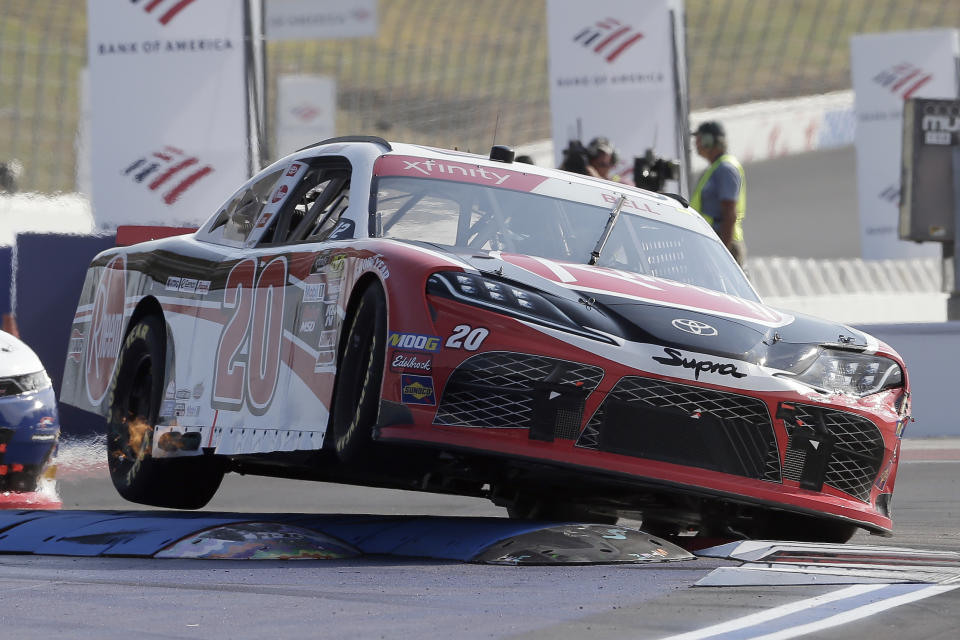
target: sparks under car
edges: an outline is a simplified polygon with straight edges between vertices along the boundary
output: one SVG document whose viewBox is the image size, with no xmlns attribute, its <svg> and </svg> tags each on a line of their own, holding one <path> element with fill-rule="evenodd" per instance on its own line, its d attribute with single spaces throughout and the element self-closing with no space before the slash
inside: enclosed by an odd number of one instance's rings
<svg viewBox="0 0 960 640">
<path fill-rule="evenodd" d="M 495 147 L 488 157 L 353 136 L 326 141 L 278 161 L 244 184 L 196 233 L 106 251 L 95 258 L 88 271 L 73 325 L 76 347 L 67 362 L 61 401 L 107 418 L 110 475 L 121 496 L 134 502 L 178 508 L 200 508 L 214 495 L 225 472 L 321 480 L 489 497 L 516 517 L 609 521 L 622 516 L 641 518 L 650 532 L 844 541 L 859 527 L 887 534 L 902 426 L 909 416 L 908 380 L 902 360 L 892 349 L 855 329 L 766 307 L 707 223 L 680 199 L 557 170 L 513 163 L 509 150 Z"/>
</svg>

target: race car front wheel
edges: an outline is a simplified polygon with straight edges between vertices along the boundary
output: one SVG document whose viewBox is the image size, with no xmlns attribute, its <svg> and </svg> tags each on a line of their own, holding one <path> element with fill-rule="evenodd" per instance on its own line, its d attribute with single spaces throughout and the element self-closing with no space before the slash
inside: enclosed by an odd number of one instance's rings
<svg viewBox="0 0 960 640">
<path fill-rule="evenodd" d="M 362 461 L 372 461 L 373 445 L 372 431 L 378 416 L 381 387 L 384 365 L 387 326 L 385 297 L 382 288 L 377 284 L 371 284 L 363 292 L 350 319 L 343 350 L 338 367 L 331 418 L 334 448 L 340 460 L 353 464 Z"/>
<path fill-rule="evenodd" d="M 206 505 L 218 488 L 223 476 L 222 468 L 204 456 L 169 459 L 156 459 L 152 457 L 154 427 L 158 422 L 165 375 L 165 338 L 163 320 L 155 314 L 142 318 L 131 328 L 120 350 L 110 390 L 110 411 L 108 417 L 108 466 L 113 484 L 121 496 L 129 501 L 153 506 L 184 509 L 196 509 Z"/>
</svg>

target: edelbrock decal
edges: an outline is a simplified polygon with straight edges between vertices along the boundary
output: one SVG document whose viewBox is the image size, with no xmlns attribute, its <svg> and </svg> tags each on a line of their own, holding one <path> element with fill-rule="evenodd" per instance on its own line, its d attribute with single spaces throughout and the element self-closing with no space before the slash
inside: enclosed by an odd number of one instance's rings
<svg viewBox="0 0 960 640">
<path fill-rule="evenodd" d="M 693 369 L 695 378 L 698 380 L 701 373 L 714 373 L 720 375 L 728 375 L 738 378 L 743 378 L 748 374 L 739 372 L 735 364 L 715 362 L 708 360 L 697 360 L 694 358 L 686 358 L 682 357 L 682 352 L 675 349 L 665 347 L 664 352 L 671 357 L 667 358 L 653 356 L 653 360 L 668 366 L 674 366 Z"/>
<path fill-rule="evenodd" d="M 415 353 L 396 351 L 391 354 L 390 371 L 399 372 L 406 370 L 412 370 L 429 373 L 432 372 L 432 368 L 433 356 Z"/>
</svg>

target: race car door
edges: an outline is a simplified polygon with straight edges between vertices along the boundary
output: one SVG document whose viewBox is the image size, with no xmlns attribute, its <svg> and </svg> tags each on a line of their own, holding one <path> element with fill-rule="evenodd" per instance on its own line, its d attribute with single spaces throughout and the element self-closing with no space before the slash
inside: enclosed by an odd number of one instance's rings
<svg viewBox="0 0 960 640">
<path fill-rule="evenodd" d="M 350 165 L 341 157 L 292 162 L 258 215 L 254 229 L 263 229 L 256 240 L 248 239 L 241 258 L 224 263 L 224 307 L 229 317 L 218 340 L 212 404 L 218 412 L 218 427 L 213 436 L 218 453 L 230 454 L 319 449 L 325 435 L 334 380 L 336 335 L 342 315 L 339 305 L 339 287 L 331 282 L 321 245 L 303 243 L 320 243 L 337 232 L 337 220 L 348 204 Z"/>
</svg>

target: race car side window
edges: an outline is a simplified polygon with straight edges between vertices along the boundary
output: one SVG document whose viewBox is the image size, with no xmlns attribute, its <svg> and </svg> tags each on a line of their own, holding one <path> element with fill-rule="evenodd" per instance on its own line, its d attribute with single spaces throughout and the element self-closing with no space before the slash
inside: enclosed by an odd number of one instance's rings
<svg viewBox="0 0 960 640">
<path fill-rule="evenodd" d="M 324 240 L 347 206 L 350 175 L 349 164 L 344 160 L 328 159 L 313 160 L 309 169 L 285 202 L 273 225 L 267 229 L 260 241 L 260 245 L 290 244 L 308 241 Z"/>
<path fill-rule="evenodd" d="M 281 169 L 265 176 L 236 193 L 221 210 L 214 221 L 209 227 L 207 239 L 214 242 L 221 239 L 233 243 L 243 243 L 254 228 L 254 224 L 267 201 L 270 193 L 282 173 Z"/>
</svg>

